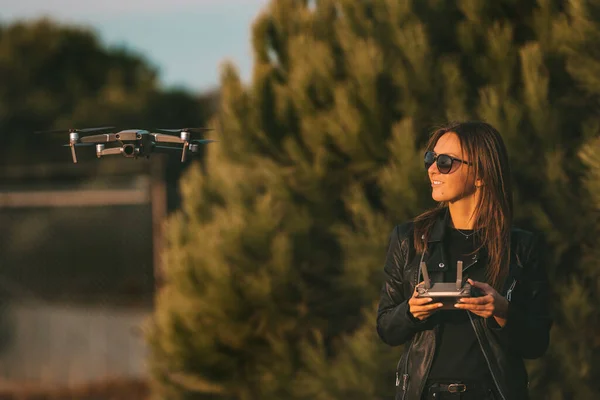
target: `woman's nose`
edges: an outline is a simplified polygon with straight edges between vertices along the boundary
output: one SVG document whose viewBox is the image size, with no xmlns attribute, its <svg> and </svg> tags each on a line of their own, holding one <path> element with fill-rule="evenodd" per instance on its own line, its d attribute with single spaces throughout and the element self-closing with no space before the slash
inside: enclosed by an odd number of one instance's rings
<svg viewBox="0 0 600 400">
<path fill-rule="evenodd" d="M 430 175 L 434 173 L 439 173 L 436 162 L 434 162 L 427 170 Z"/>
</svg>

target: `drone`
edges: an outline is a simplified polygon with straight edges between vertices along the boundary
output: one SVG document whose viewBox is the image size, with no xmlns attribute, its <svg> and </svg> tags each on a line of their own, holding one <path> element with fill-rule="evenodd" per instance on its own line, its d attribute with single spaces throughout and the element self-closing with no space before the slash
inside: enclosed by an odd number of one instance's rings
<svg viewBox="0 0 600 400">
<path fill-rule="evenodd" d="M 63 129 L 35 132 L 36 134 L 69 133 L 69 143 L 62 146 L 70 147 L 73 163 L 77 163 L 76 147 L 95 146 L 97 158 L 109 155 L 121 155 L 127 158 L 149 157 L 153 153 L 166 153 L 181 152 L 181 163 L 185 162 L 188 155 L 195 155 L 199 153 L 200 145 L 217 141 L 210 139 L 200 139 L 192 140 L 191 134 L 194 133 L 212 130 L 212 128 L 148 129 L 127 129 L 121 130 L 111 126 L 104 127 L 77 129 Z"/>
</svg>

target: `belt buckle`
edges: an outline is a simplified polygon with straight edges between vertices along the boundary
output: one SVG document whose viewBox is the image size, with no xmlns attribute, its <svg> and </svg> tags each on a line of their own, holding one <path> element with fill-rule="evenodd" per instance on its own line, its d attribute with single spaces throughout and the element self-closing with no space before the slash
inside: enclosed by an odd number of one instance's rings
<svg viewBox="0 0 600 400">
<path fill-rule="evenodd" d="M 453 393 L 461 393 L 466 391 L 466 385 L 464 384 L 452 384 L 448 385 L 448 392 Z"/>
</svg>

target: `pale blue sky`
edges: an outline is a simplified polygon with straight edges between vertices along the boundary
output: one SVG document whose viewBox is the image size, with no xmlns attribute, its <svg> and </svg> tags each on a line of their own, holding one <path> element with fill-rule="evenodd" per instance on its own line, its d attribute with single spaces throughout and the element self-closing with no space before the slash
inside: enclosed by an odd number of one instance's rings
<svg viewBox="0 0 600 400">
<path fill-rule="evenodd" d="M 233 61 L 245 82 L 250 79 L 252 65 L 251 40 L 251 24 L 258 13 L 268 4 L 268 0 L 81 0 L 0 0 L 0 21 L 4 24 L 20 20 L 48 16 L 60 22 L 91 26 L 106 45 L 120 45 L 142 54 L 154 65 L 159 68 L 161 81 L 167 86 L 180 86 L 193 91 L 202 91 L 218 86 L 220 64 L 226 59 Z"/>
</svg>

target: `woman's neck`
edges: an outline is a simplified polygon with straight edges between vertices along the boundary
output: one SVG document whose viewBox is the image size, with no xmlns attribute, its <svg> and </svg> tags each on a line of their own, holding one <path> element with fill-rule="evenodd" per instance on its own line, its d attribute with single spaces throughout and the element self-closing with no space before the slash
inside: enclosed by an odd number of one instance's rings
<svg viewBox="0 0 600 400">
<path fill-rule="evenodd" d="M 468 230 L 474 229 L 475 219 L 474 217 L 476 204 L 476 200 L 474 196 L 472 196 L 449 204 L 449 208 L 450 216 L 452 223 L 453 227 L 457 229 Z"/>
</svg>

